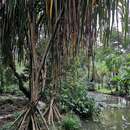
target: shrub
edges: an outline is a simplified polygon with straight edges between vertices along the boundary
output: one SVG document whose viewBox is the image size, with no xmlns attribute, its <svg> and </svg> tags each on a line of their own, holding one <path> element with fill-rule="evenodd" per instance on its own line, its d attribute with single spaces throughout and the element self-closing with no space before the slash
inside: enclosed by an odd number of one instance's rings
<svg viewBox="0 0 130 130">
<path fill-rule="evenodd" d="M 95 115 L 98 115 L 100 113 L 100 109 L 95 105 L 95 101 L 91 98 L 88 97 L 87 94 L 86 90 L 84 88 L 80 87 L 81 88 L 76 88 L 72 91 L 71 92 L 68 88 L 68 92 L 66 89 L 66 91 L 64 90 L 62 97 L 62 107 L 66 108 L 67 110 L 65 111 L 71 110 L 81 117 L 82 118 L 91 118 Z"/>
<path fill-rule="evenodd" d="M 81 130 L 81 124 L 79 118 L 75 115 L 71 114 L 67 114 L 63 119 L 62 124 L 61 125 L 63 130 Z"/>
<path fill-rule="evenodd" d="M 97 115 L 99 113 L 99 109 L 96 107 L 95 102 L 95 101 L 87 96 L 87 92 L 85 72 L 77 62 L 76 63 L 72 65 L 74 66 L 69 66 L 71 67 L 67 69 L 67 74 L 66 79 L 62 81 L 61 92 L 61 97 L 60 95 L 61 101 L 61 107 L 63 108 L 64 112 L 68 112 L 66 111 L 71 110 L 80 116 L 80 117 L 85 118 L 91 118 L 95 114 Z"/>
</svg>

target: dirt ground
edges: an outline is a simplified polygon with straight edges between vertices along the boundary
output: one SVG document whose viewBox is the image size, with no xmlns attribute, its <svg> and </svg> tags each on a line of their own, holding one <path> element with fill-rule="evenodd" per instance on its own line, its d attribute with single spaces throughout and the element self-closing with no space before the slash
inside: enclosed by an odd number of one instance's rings
<svg viewBox="0 0 130 130">
<path fill-rule="evenodd" d="M 14 121 L 15 119 L 14 113 L 18 112 L 23 110 L 23 109 L 27 103 L 28 102 L 26 98 L 25 97 L 17 96 L 6 94 L 2 95 L 0 95 L 0 127 L 1 127 L 5 124 L 9 122 Z"/>
</svg>

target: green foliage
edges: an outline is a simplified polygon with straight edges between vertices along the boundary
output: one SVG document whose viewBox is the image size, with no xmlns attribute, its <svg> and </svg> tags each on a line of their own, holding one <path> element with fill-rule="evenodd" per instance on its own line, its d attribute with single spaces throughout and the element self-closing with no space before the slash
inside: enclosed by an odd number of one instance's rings
<svg viewBox="0 0 130 130">
<path fill-rule="evenodd" d="M 106 64 L 110 72 L 111 71 L 117 73 L 118 73 L 120 67 L 122 62 L 122 60 L 119 54 L 117 54 L 111 53 L 113 54 L 109 54 L 106 58 Z"/>
<path fill-rule="evenodd" d="M 19 89 L 19 85 L 18 81 L 12 72 L 12 71 L 9 67 L 5 67 L 1 62 L 0 67 L 0 93 L 4 93 L 17 94 L 17 95 L 21 94 L 21 91 Z M 21 76 L 22 78 L 22 74 L 24 73 L 23 69 L 24 71 L 24 66 L 23 64 L 19 65 L 21 64 L 16 64 L 16 67 L 17 71 Z"/>
<path fill-rule="evenodd" d="M 97 112 L 97 108 L 95 107 L 95 103 L 93 99 L 88 98 L 87 95 L 86 90 L 84 90 L 81 88 L 76 88 L 73 90 L 71 89 L 70 91 L 69 88 L 67 92 L 66 90 L 66 94 L 64 90 L 64 94 L 62 95 L 63 99 L 62 97 L 62 102 L 66 107 L 66 105 L 68 106 L 70 110 L 72 110 L 77 114 L 83 118 L 88 118 L 93 116 L 93 114 Z"/>
<path fill-rule="evenodd" d="M 120 71 L 119 76 L 114 77 L 113 80 L 117 81 L 118 85 L 123 93 L 129 94 L 127 93 L 129 93 L 130 79 L 130 71 L 129 62 L 127 61 L 125 65 L 124 63 L 124 65 Z"/>
<path fill-rule="evenodd" d="M 6 124 L 1 128 L 0 129 L 1 130 L 13 130 L 13 128 L 11 128 L 12 122 Z"/>
<path fill-rule="evenodd" d="M 116 90 L 114 89 L 111 90 L 105 87 L 101 87 L 103 88 L 98 89 L 98 87 L 96 91 L 100 93 L 109 94 L 110 94 Z"/>
<path fill-rule="evenodd" d="M 85 72 L 86 73 L 80 65 L 80 61 L 79 63 L 77 58 L 73 62 L 73 66 L 70 66 L 70 68 L 67 68 L 67 74 L 66 79 L 62 81 L 61 94 L 61 100 L 62 108 L 67 109 L 68 111 L 68 109 L 73 111 L 81 117 L 84 118 L 90 118 L 94 116 L 92 115 L 99 113 L 98 109 L 95 105 L 95 101 L 87 96 L 86 76 Z"/>
<path fill-rule="evenodd" d="M 61 123 L 63 130 L 81 130 L 81 126 L 80 119 L 75 115 L 71 114 L 67 114 L 63 119 L 62 123 Z"/>
<path fill-rule="evenodd" d="M 126 50 L 130 42 L 130 38 L 129 35 L 128 35 L 125 40 L 125 44 L 124 42 L 123 46 Z"/>
<path fill-rule="evenodd" d="M 110 76 L 110 81 L 113 88 L 116 87 L 117 89 L 115 90 L 119 92 L 115 92 L 120 94 L 118 95 L 122 95 L 130 93 L 129 92 L 130 80 L 129 76 L 130 78 L 130 66 L 129 68 L 130 62 L 129 63 L 130 59 L 129 54 L 127 54 L 125 55 L 123 56 L 125 57 L 121 56 L 120 59 L 118 59 L 119 57 L 116 57 L 116 60 L 117 58 L 120 63 L 117 63 L 120 65 L 116 68 L 118 69 L 118 73 L 115 74 L 117 75 L 115 75 L 111 77 Z M 111 62 L 113 61 L 115 60 L 111 60 Z M 124 62 L 121 62 L 122 61 Z"/>
<path fill-rule="evenodd" d="M 97 50 L 96 55 L 96 62 L 95 67 L 100 78 L 98 79 L 103 83 L 95 81 L 98 83 L 98 87 L 100 83 L 102 87 L 97 91 L 108 93 L 113 93 L 113 89 L 115 94 L 124 95 L 129 94 L 130 78 L 129 79 L 130 75 L 130 55 L 129 53 L 125 53 L 127 54 L 121 52 L 122 47 L 121 49 L 118 45 L 117 49 L 118 48 L 116 51 L 116 46 L 110 46 L 112 47 L 104 48 L 101 47 Z M 116 37 L 118 36 L 115 33 Z M 127 50 L 123 49 L 126 51 L 129 51 Z M 107 87 L 104 87 L 105 86 Z M 109 90 L 106 90 L 107 89 Z"/>
<path fill-rule="evenodd" d="M 18 90 L 16 85 L 17 83 L 17 82 L 13 74 L 12 75 L 12 71 L 8 68 L 6 68 L 2 65 L 0 65 L 1 66 L 0 69 L 0 92 L 2 93 L 11 92 L 11 93 L 16 91 L 17 90 Z"/>
</svg>

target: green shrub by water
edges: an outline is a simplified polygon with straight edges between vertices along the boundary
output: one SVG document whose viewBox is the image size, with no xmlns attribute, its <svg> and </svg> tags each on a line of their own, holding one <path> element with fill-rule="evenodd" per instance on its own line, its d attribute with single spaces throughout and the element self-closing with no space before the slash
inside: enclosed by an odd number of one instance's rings
<svg viewBox="0 0 130 130">
<path fill-rule="evenodd" d="M 81 67 L 80 62 L 78 62 L 78 59 L 75 59 L 73 66 L 68 67 L 66 72 L 67 74 L 66 79 L 62 81 L 61 94 L 60 99 L 61 97 L 61 105 L 63 112 L 73 111 L 74 112 L 78 115 L 83 118 L 92 118 L 96 113 L 96 116 L 100 112 L 98 107 L 96 107 L 95 101 L 87 96 L 87 90 L 86 77 L 86 73 L 84 69 L 82 68 Z"/>
<path fill-rule="evenodd" d="M 93 116 L 98 115 L 100 113 L 100 109 L 96 106 L 95 101 L 91 98 L 88 97 L 87 94 L 86 90 L 80 87 L 81 88 L 75 88 L 74 92 L 73 93 L 69 90 L 65 92 L 67 93 L 64 92 L 62 96 L 63 96 L 62 101 L 62 106 L 65 110 L 66 108 L 66 112 L 70 110 L 74 112 L 82 118 L 93 118 Z"/>
</svg>

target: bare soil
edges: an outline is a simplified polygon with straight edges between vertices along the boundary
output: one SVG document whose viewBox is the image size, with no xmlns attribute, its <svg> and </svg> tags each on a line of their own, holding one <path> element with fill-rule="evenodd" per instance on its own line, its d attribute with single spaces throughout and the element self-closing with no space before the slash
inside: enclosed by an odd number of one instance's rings
<svg viewBox="0 0 130 130">
<path fill-rule="evenodd" d="M 17 112 L 22 111 L 26 104 L 27 104 L 28 100 L 24 97 L 12 95 L 6 94 L 2 95 L 0 95 L 0 127 L 9 122 L 11 122 L 15 120 L 15 118 L 14 113 Z"/>
</svg>

